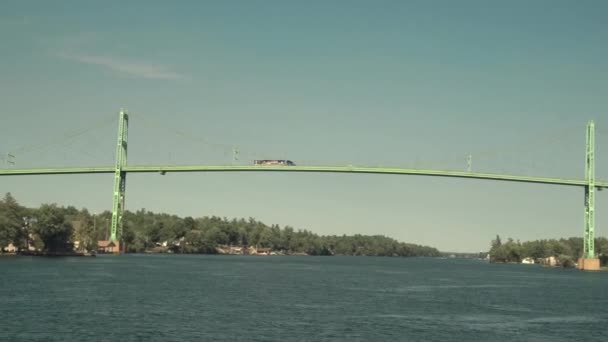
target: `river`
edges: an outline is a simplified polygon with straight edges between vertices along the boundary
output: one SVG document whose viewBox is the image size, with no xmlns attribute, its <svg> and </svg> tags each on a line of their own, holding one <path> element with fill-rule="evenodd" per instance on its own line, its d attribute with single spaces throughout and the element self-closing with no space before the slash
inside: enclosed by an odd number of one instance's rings
<svg viewBox="0 0 608 342">
<path fill-rule="evenodd" d="M 415 258 L 243 256 L 165 255 L 103 255 L 95 258 L 0 257 L 0 340 L 7 341 L 424 341 L 608 341 L 608 273 L 593 273 L 528 265 L 497 265 L 475 260 Z"/>
</svg>

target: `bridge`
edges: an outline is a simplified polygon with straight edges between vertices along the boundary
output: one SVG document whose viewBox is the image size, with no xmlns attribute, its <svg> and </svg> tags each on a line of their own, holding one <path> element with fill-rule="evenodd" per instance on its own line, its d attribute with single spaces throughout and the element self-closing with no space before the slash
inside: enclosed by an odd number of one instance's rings
<svg viewBox="0 0 608 342">
<path fill-rule="evenodd" d="M 579 260 L 578 267 L 587 270 L 599 270 L 599 260 L 595 252 L 594 240 L 595 236 L 595 191 L 608 187 L 608 182 L 595 181 L 595 125 L 593 121 L 587 122 L 586 139 L 585 179 L 574 179 L 539 177 L 465 171 L 459 171 L 401 168 L 342 166 L 275 166 L 253 165 L 249 166 L 237 165 L 155 165 L 141 166 L 127 165 L 127 155 L 129 114 L 121 109 L 119 116 L 118 138 L 116 148 L 116 162 L 115 166 L 97 167 L 49 168 L 13 169 L 0 169 L 0 176 L 36 175 L 87 174 L 114 174 L 112 222 L 110 228 L 110 240 L 118 242 L 122 226 L 126 189 L 126 179 L 128 173 L 158 173 L 165 174 L 169 172 L 304 172 L 327 173 L 381 174 L 404 175 L 415 175 L 464 178 L 498 181 L 520 182 L 559 185 L 581 187 L 584 191 L 585 206 L 584 213 L 584 242 L 583 255 Z"/>
</svg>

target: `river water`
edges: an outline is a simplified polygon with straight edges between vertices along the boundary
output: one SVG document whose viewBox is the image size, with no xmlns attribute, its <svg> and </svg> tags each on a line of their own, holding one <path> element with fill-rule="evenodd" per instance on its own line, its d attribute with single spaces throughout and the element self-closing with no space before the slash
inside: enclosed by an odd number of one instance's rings
<svg viewBox="0 0 608 342">
<path fill-rule="evenodd" d="M 277 257 L 174 255 L 110 255 L 93 258 L 56 258 L 0 257 L 0 341 L 512 341 L 608 341 L 608 273 L 587 273 L 574 270 L 544 268 L 534 265 L 496 265 L 473 260 L 410 258 L 341 257 Z"/>
</svg>

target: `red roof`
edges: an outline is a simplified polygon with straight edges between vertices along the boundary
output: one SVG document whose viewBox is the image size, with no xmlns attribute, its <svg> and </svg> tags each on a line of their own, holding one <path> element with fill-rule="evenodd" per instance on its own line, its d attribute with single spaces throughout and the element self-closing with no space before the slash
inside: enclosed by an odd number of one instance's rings
<svg viewBox="0 0 608 342">
<path fill-rule="evenodd" d="M 111 247 L 115 247 L 116 245 L 110 240 L 102 240 L 98 241 L 98 247 L 102 248 Z"/>
</svg>

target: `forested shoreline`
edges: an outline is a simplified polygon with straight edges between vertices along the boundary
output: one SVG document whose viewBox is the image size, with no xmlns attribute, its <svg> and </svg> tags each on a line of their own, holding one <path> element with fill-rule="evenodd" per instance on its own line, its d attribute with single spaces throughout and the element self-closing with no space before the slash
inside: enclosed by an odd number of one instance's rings
<svg viewBox="0 0 608 342">
<path fill-rule="evenodd" d="M 524 242 L 516 241 L 510 238 L 503 242 L 501 238 L 497 234 L 496 239 L 492 240 L 489 254 L 490 258 L 490 262 L 499 263 L 521 263 L 526 257 L 536 261 L 552 257 L 556 259 L 558 264 L 567 267 L 572 267 L 577 260 L 583 255 L 583 239 L 580 237 L 574 237 L 558 239 L 544 239 Z M 601 237 L 595 238 L 595 250 L 602 264 L 606 264 L 608 260 L 608 239 Z"/>
<path fill-rule="evenodd" d="M 424 256 L 439 256 L 440 252 L 436 248 L 398 241 L 389 237 L 377 235 L 325 236 L 287 226 L 267 225 L 253 218 L 243 219 L 230 219 L 213 216 L 193 217 L 181 217 L 164 213 L 156 213 L 141 209 L 134 212 L 126 211 L 123 218 L 123 226 L 122 239 L 128 253 L 138 253 L 154 251 L 161 251 L 173 253 L 189 253 L 212 254 L 218 253 L 218 246 L 254 246 L 258 248 L 268 248 L 283 254 L 377 256 L 399 256 L 403 257 Z M 108 232 L 111 221 L 111 211 L 105 211 L 96 215 L 90 213 L 86 208 L 78 209 L 73 206 L 61 206 L 54 204 L 43 204 L 37 208 L 27 208 L 22 205 L 8 192 L 0 202 L 0 248 L 11 244 L 21 250 L 36 250 L 52 253 L 76 250 L 81 251 L 96 251 L 98 241 L 108 240 Z"/>
</svg>

